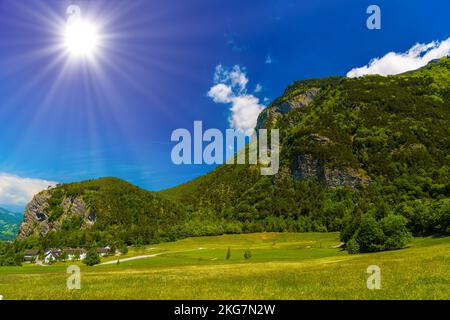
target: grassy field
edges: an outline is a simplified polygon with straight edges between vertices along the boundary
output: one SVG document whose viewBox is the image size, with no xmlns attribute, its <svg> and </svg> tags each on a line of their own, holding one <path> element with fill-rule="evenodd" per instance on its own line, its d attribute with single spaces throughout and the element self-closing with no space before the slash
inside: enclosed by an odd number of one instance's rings
<svg viewBox="0 0 450 320">
<path fill-rule="evenodd" d="M 67 290 L 66 285 L 66 269 L 69 264 L 60 263 L 50 266 L 25 265 L 21 267 L 0 267 L 0 294 L 6 299 L 450 299 L 450 237 L 440 238 L 417 238 L 406 248 L 402 250 L 368 254 L 349 255 L 340 249 L 334 248 L 339 242 L 338 233 L 259 233 L 254 234 L 191 238 L 175 242 L 130 249 L 129 253 L 119 259 L 136 256 L 155 255 L 148 258 L 92 267 L 81 266 L 81 290 Z M 381 269 L 382 289 L 369 291 L 366 286 L 368 275 L 365 271 L 369 265 L 378 265 Z M 253 256 L 249 259 L 244 259 L 244 253 L 248 248 Z M 227 248 L 231 247 L 231 258 L 226 260 Z M 101 261 L 116 260 L 116 256 Z"/>
</svg>

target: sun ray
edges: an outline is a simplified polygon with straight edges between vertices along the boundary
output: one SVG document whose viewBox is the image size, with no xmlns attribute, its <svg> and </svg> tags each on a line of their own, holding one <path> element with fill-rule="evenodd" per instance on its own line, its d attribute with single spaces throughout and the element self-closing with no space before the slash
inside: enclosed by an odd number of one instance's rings
<svg viewBox="0 0 450 320">
<path fill-rule="evenodd" d="M 1 118 L 6 119 L 12 114 L 21 114 L 20 118 L 26 121 L 26 127 L 20 127 L 21 123 L 14 124 L 20 132 L 20 138 L 15 141 L 15 146 L 10 158 L 20 158 L 37 139 L 45 139 L 40 130 L 45 127 L 45 135 L 54 135 L 55 144 L 61 145 L 61 152 L 65 153 L 63 146 L 71 145 L 74 135 L 80 135 L 79 142 L 86 153 L 105 148 L 112 138 L 101 131 L 105 124 L 114 128 L 114 139 L 121 143 L 120 148 L 144 163 L 145 159 L 138 147 L 132 140 L 137 131 L 148 129 L 136 109 L 145 108 L 153 110 L 160 117 L 176 121 L 181 115 L 169 107 L 175 98 L 159 83 L 159 77 L 166 75 L 194 79 L 199 75 L 190 73 L 183 59 L 192 53 L 185 49 L 181 56 L 175 42 L 184 40 L 185 34 L 167 22 L 168 12 L 155 10 L 142 13 L 139 19 L 129 19 L 143 2 L 117 2 L 105 1 L 78 2 L 82 10 L 82 19 L 97 29 L 98 35 L 95 41 L 86 44 L 83 35 L 90 32 L 86 26 L 68 35 L 68 24 L 66 10 L 70 2 L 18 2 L 13 4 L 28 16 L 29 20 L 21 20 L 15 15 L 8 17 L 8 25 L 20 30 L 21 37 L 8 39 L 7 43 L 0 44 L 0 48 L 15 47 L 16 51 L 25 53 L 0 61 L 2 69 L 1 79 L 24 77 L 21 88 L 8 96 L 0 111 Z M 102 161 L 95 163 L 96 171 L 101 172 Z M 126 86 L 127 96 L 123 95 L 122 86 Z M 91 159 L 92 165 L 96 159 Z"/>
</svg>

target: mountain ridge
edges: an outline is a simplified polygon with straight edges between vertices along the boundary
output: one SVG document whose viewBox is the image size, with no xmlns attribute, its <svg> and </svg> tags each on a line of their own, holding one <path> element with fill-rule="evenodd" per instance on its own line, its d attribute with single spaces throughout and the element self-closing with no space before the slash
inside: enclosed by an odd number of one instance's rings
<svg viewBox="0 0 450 320">
<path fill-rule="evenodd" d="M 258 166 L 246 165 L 222 165 L 203 176 L 181 185 L 158 192 L 145 191 L 118 179 L 108 178 L 64 185 L 48 191 L 50 196 L 39 210 L 26 213 L 25 224 L 20 233 L 20 240 L 37 237 L 55 245 L 59 244 L 57 235 L 61 236 L 65 244 L 93 241 L 106 241 L 116 238 L 127 243 L 149 243 L 189 236 L 262 231 L 341 231 L 343 239 L 350 240 L 367 214 L 379 222 L 391 215 L 399 215 L 406 219 L 409 230 L 417 235 L 449 232 L 450 192 L 450 58 L 443 58 L 413 72 L 387 77 L 373 75 L 357 78 L 333 77 L 298 81 L 290 85 L 281 97 L 273 101 L 260 115 L 257 128 L 280 129 L 280 171 L 274 177 L 260 176 Z M 78 216 L 87 217 L 92 210 L 97 210 L 110 220 L 90 225 L 83 218 L 71 229 L 65 219 L 73 216 L 73 205 L 84 208 Z M 63 236 L 64 224 L 69 234 Z M 43 222 L 39 221 L 38 213 L 42 214 Z"/>
</svg>

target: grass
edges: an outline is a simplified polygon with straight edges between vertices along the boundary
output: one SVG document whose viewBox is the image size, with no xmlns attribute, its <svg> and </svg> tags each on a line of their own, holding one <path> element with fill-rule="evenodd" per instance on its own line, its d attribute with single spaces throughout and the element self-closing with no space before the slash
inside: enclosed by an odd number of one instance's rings
<svg viewBox="0 0 450 320">
<path fill-rule="evenodd" d="M 114 264 L 91 267 L 81 266 L 81 290 L 67 290 L 66 285 L 68 264 L 61 263 L 46 267 L 31 265 L 20 267 L 0 267 L 0 293 L 6 299 L 450 299 L 450 238 L 416 238 L 409 247 L 401 250 L 367 254 L 350 255 L 335 247 L 339 242 L 337 233 L 258 233 L 254 234 L 191 238 L 175 242 L 130 249 L 128 257 L 152 254 L 160 254 L 153 257 Z M 382 286 L 381 290 L 368 290 L 366 286 L 367 276 L 366 270 L 369 265 L 380 265 Z M 251 249 L 252 259 L 244 260 L 244 251 Z M 227 247 L 231 247 L 231 260 L 226 260 Z M 105 261 L 118 258 L 106 258 Z"/>
</svg>

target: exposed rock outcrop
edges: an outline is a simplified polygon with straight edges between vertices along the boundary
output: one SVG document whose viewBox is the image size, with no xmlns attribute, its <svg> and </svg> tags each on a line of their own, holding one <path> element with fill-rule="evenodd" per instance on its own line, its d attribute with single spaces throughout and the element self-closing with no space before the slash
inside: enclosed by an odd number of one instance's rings
<svg viewBox="0 0 450 320">
<path fill-rule="evenodd" d="M 49 210 L 50 205 L 49 202 L 52 196 L 51 190 L 45 190 L 34 196 L 31 202 L 27 206 L 24 215 L 23 221 L 20 226 L 17 238 L 19 241 L 31 236 L 45 236 L 48 232 L 60 230 L 63 222 L 68 219 L 78 216 L 82 216 L 82 228 L 89 228 L 96 222 L 96 215 L 94 210 L 88 208 L 84 200 L 80 197 L 71 198 L 65 196 L 59 206 L 61 207 L 62 211 L 61 217 L 52 220 Z"/>
<path fill-rule="evenodd" d="M 302 94 L 295 95 L 289 99 L 273 105 L 269 107 L 262 111 L 258 118 L 256 129 L 266 128 L 268 124 L 274 124 L 279 116 L 286 114 L 293 109 L 307 107 L 314 99 L 320 91 L 320 88 L 313 87 L 306 90 Z"/>
<path fill-rule="evenodd" d="M 341 186 L 347 186 L 356 189 L 360 189 L 369 186 L 372 182 L 370 178 L 365 176 L 359 172 L 351 168 L 339 168 L 332 169 L 328 168 L 324 168 L 324 182 L 327 187 L 333 188 Z"/>
<path fill-rule="evenodd" d="M 306 153 L 302 154 L 296 154 L 292 160 L 293 164 L 291 170 L 293 176 L 298 179 L 305 180 L 318 180 L 326 186 L 332 188 L 340 186 L 348 186 L 352 188 L 362 188 L 370 184 L 371 180 L 363 174 L 351 168 L 328 168 L 326 163 L 320 159 L 316 159 L 313 155 Z M 298 94 L 290 93 L 291 97 L 284 101 L 276 103 L 262 112 L 259 117 L 256 129 L 271 127 L 276 127 L 277 118 L 297 108 L 304 108 L 312 103 L 321 90 L 319 87 L 311 87 Z M 333 142 L 327 137 L 312 133 L 307 138 L 316 145 L 326 146 Z"/>
<path fill-rule="evenodd" d="M 347 186 L 353 188 L 362 188 L 369 185 L 371 182 L 370 178 L 366 177 L 363 173 L 351 168 L 331 168 L 327 166 L 327 163 L 320 159 L 316 159 L 312 154 L 298 154 L 294 156 L 292 171 L 294 177 L 303 180 L 318 180 L 326 186 L 332 188 L 343 186 Z M 333 142 L 327 137 L 316 134 L 310 134 L 308 138 L 314 143 L 318 145 L 329 145 Z"/>
<path fill-rule="evenodd" d="M 286 114 L 287 113 L 293 109 L 305 107 L 309 105 L 314 99 L 320 91 L 322 89 L 313 87 L 305 91 L 304 93 L 297 95 L 286 101 L 277 106 L 276 110 L 282 114 Z"/>
<path fill-rule="evenodd" d="M 318 180 L 326 186 L 332 188 L 342 186 L 346 186 L 358 189 L 370 185 L 371 181 L 370 179 L 359 172 L 351 168 L 328 168 L 322 160 L 316 159 L 311 154 L 298 154 L 294 160 L 292 171 L 294 177 L 303 180 Z"/>
<path fill-rule="evenodd" d="M 324 171 L 324 167 L 322 161 L 313 158 L 313 156 L 309 154 L 299 154 L 295 156 L 292 171 L 294 177 L 301 180 L 312 180 L 316 179 L 323 182 L 325 176 Z"/>
<path fill-rule="evenodd" d="M 49 191 L 43 191 L 33 197 L 32 201 L 28 204 L 24 213 L 23 221 L 20 226 L 17 238 L 18 240 L 22 240 L 30 236 L 35 235 L 43 235 L 47 234 L 50 228 L 48 220 L 48 216 L 46 210 L 49 206 L 48 201 L 50 199 L 51 195 Z"/>
</svg>

